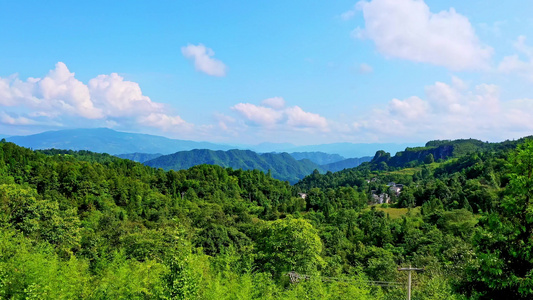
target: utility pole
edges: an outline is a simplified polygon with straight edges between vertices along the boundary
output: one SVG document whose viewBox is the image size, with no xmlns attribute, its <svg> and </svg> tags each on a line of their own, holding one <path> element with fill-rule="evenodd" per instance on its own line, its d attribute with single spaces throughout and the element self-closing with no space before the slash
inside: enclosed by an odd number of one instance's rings
<svg viewBox="0 0 533 300">
<path fill-rule="evenodd" d="M 424 271 L 424 269 L 422 268 L 412 268 L 410 265 L 409 268 L 398 268 L 398 271 L 408 271 L 408 279 L 407 296 L 407 300 L 411 300 L 411 272 L 414 271 Z"/>
</svg>

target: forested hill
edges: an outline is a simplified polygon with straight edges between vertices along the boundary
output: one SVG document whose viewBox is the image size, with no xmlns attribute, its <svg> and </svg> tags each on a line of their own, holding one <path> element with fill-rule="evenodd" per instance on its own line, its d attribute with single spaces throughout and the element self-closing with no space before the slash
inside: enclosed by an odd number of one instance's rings
<svg viewBox="0 0 533 300">
<path fill-rule="evenodd" d="M 321 165 L 321 168 L 326 171 L 335 172 L 342 170 L 356 167 L 362 164 L 362 163 L 371 161 L 372 157 L 363 157 L 359 158 L 351 158 L 336 162 L 323 165 Z"/>
<path fill-rule="evenodd" d="M 151 167 L 177 170 L 186 169 L 199 164 L 211 164 L 245 170 L 257 169 L 266 173 L 270 170 L 272 177 L 280 180 L 287 181 L 293 184 L 308 175 L 316 169 L 321 173 L 329 171 L 334 172 L 348 168 L 352 168 L 357 166 L 364 162 L 370 161 L 372 157 L 355 158 L 345 159 L 339 155 L 335 155 L 319 152 L 301 153 L 268 153 L 260 154 L 247 150 L 214 151 L 197 149 L 190 151 L 181 151 L 177 153 L 164 156 L 160 154 L 136 153 L 116 155 L 118 157 L 144 163 Z M 332 163 L 320 165 L 315 162 L 336 161 Z"/>
<path fill-rule="evenodd" d="M 170 155 L 166 155 L 144 162 L 145 165 L 166 170 L 178 170 L 187 169 L 193 166 L 203 164 L 218 165 L 224 167 L 230 167 L 234 169 L 251 170 L 259 170 L 265 173 L 270 172 L 273 178 L 294 183 L 311 173 L 316 169 L 321 169 L 320 167 L 309 160 L 297 160 L 287 153 L 269 153 L 259 154 L 249 150 L 243 150 L 215 151 L 203 149 L 201 150 L 196 149 L 191 151 L 182 151 Z"/>
<path fill-rule="evenodd" d="M 377 151 L 370 164 L 376 168 L 385 169 L 389 167 L 397 168 L 410 167 L 416 166 L 425 163 L 441 160 L 445 160 L 454 157 L 460 157 L 470 153 L 496 151 L 515 148 L 517 144 L 523 142 L 524 138 L 517 141 L 507 141 L 495 143 L 483 142 L 479 140 L 471 139 L 461 139 L 457 140 L 437 140 L 426 143 L 425 147 L 406 148 L 405 151 L 398 152 L 392 157 L 386 151 Z"/>
<path fill-rule="evenodd" d="M 372 169 L 368 163 L 353 169 L 322 175 L 315 171 L 310 177 L 312 186 L 303 181 L 294 186 L 275 179 L 258 170 L 246 171 L 211 165 L 202 165 L 179 171 L 165 171 L 105 154 L 60 150 L 35 151 L 0 141 L 0 299 L 376 299 L 380 300 L 405 299 L 407 274 L 397 269 L 404 266 L 424 268 L 424 273 L 413 273 L 412 299 L 532 299 L 533 250 L 530 243 L 533 238 L 533 141 L 522 141 L 515 147 L 496 147 L 488 151 L 472 152 L 444 161 L 437 161 L 408 168 Z M 374 205 L 377 195 L 387 195 L 389 203 Z M 290 270 L 302 275 L 292 284 L 287 274 Z"/>
<path fill-rule="evenodd" d="M 120 158 L 127 159 L 137 162 L 143 163 L 150 160 L 157 158 L 163 155 L 163 154 L 158 153 L 154 154 L 148 153 L 141 153 L 138 152 L 134 153 L 123 154 L 115 155 Z"/>
<path fill-rule="evenodd" d="M 337 154 L 331 154 L 322 152 L 318 152 L 314 151 L 316 152 L 296 152 L 288 153 L 297 160 L 307 159 L 317 164 L 318 165 L 324 165 L 333 163 L 345 160 L 346 158 Z"/>
<path fill-rule="evenodd" d="M 307 159 L 318 165 L 325 165 L 343 161 L 347 160 L 347 159 L 337 154 L 331 154 L 320 152 L 293 152 L 295 153 L 288 153 L 297 160 Z M 145 162 L 163 155 L 159 153 L 155 154 L 147 153 L 128 153 L 115 155 L 118 157 L 128 159 L 139 162 Z M 357 158 L 352 162 L 359 162 L 368 161 L 373 157 L 370 157 L 367 161 L 365 156 L 362 160 Z M 278 154 L 281 152 L 273 152 Z"/>
<path fill-rule="evenodd" d="M 372 175 L 379 171 L 403 173 L 419 176 L 424 166 L 427 168 L 435 167 L 434 162 L 445 162 L 446 160 L 462 158 L 466 156 L 482 153 L 488 154 L 508 151 L 532 137 L 526 137 L 516 140 L 490 143 L 472 139 L 448 140 L 440 140 L 430 141 L 426 143 L 425 147 L 406 148 L 404 151 L 397 152 L 396 155 L 391 157 L 390 153 L 381 150 L 376 152 L 375 156 L 367 163 L 363 163 L 354 168 L 349 168 L 333 173 L 320 174 L 319 172 L 315 172 L 304 178 L 296 185 L 306 190 L 315 187 L 327 188 L 343 186 L 347 185 L 352 186 L 354 185 L 361 186 L 365 180 L 369 180 Z"/>
</svg>

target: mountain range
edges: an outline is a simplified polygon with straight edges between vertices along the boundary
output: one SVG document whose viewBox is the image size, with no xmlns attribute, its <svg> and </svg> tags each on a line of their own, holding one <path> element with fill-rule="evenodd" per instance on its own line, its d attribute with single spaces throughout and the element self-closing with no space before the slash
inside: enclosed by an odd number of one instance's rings
<svg viewBox="0 0 533 300">
<path fill-rule="evenodd" d="M 254 169 L 262 171 L 266 173 L 270 172 L 273 178 L 295 183 L 299 180 L 310 174 L 315 170 L 319 170 L 320 172 L 340 170 L 346 168 L 352 168 L 357 166 L 364 161 L 370 161 L 371 157 L 367 157 L 360 159 L 350 159 L 337 162 L 332 166 L 326 165 L 319 165 L 308 159 L 297 160 L 291 155 L 287 153 L 265 153 L 261 154 L 248 150 L 242 150 L 234 149 L 227 151 L 216 151 L 204 149 L 198 149 L 189 151 L 183 151 L 168 155 L 164 155 L 144 162 L 144 164 L 155 168 L 161 168 L 167 171 L 171 169 L 176 170 L 187 169 L 196 165 L 204 164 L 217 165 L 224 167 L 230 167 L 234 169 L 252 170 Z M 123 154 L 121 157 L 126 158 Z"/>
<path fill-rule="evenodd" d="M 297 160 L 285 152 L 280 154 L 272 153 L 267 153 L 261 154 L 248 150 L 239 150 L 235 149 L 227 151 L 216 151 L 204 149 L 196 150 L 178 152 L 170 155 L 166 155 L 144 162 L 144 164 L 155 168 L 161 168 L 165 170 L 178 170 L 187 169 L 193 166 L 203 164 L 218 165 L 224 167 L 230 167 L 234 169 L 251 170 L 259 170 L 266 173 L 270 171 L 273 177 L 281 180 L 285 180 L 291 183 L 295 183 L 302 178 L 316 170 L 321 168 L 309 160 Z"/>
<path fill-rule="evenodd" d="M 6 138 L 7 141 L 12 142 L 21 146 L 36 149 L 49 149 L 88 150 L 94 152 L 113 154 L 130 153 L 138 152 L 141 153 L 155 153 L 170 154 L 179 151 L 198 149 L 227 150 L 235 148 L 231 146 L 211 143 L 172 139 L 153 135 L 121 132 L 106 128 L 97 128 L 95 129 L 76 129 L 53 131 L 49 131 L 37 134 L 25 136 L 14 136 Z"/>
<path fill-rule="evenodd" d="M 237 149 L 250 150 L 261 153 L 272 152 L 285 152 L 289 153 L 300 152 L 320 152 L 337 155 L 347 158 L 373 156 L 377 150 L 383 150 L 393 154 L 408 147 L 419 146 L 421 144 L 405 143 L 400 144 L 386 143 L 339 143 L 315 145 L 299 146 L 286 143 L 282 144 L 266 143 L 255 145 L 232 145 L 172 139 L 153 135 L 121 132 L 106 128 L 95 128 L 93 129 L 72 129 L 46 132 L 25 136 L 16 136 L 6 137 L 6 140 L 28 148 L 37 149 L 51 149 L 49 148 L 76 150 L 86 150 L 114 155 L 128 153 L 156 153 L 167 154 L 196 149 L 223 150 Z M 332 163 L 332 161 L 318 163 Z"/>
<path fill-rule="evenodd" d="M 349 158 L 368 156 L 374 155 L 377 150 L 382 150 L 394 154 L 399 151 L 401 151 L 408 147 L 414 147 L 423 145 L 418 143 L 336 143 L 313 145 L 308 145 L 298 146 L 285 143 L 281 144 L 271 143 L 261 143 L 263 144 L 249 146 L 243 145 L 236 148 L 241 149 L 248 149 L 253 151 L 262 153 L 267 152 L 285 152 L 289 153 L 302 152 L 320 152 L 332 154 L 337 154 L 344 157 Z"/>
</svg>

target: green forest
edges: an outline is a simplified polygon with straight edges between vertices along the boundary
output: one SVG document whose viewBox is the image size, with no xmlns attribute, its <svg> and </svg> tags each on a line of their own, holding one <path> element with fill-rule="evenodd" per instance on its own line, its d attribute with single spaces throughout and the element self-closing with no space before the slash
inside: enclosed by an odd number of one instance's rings
<svg viewBox="0 0 533 300">
<path fill-rule="evenodd" d="M 533 140 L 523 139 L 499 143 L 485 143 L 473 140 L 434 141 L 421 148 L 410 148 L 393 156 L 382 151 L 377 153 L 373 160 L 351 169 L 323 174 L 315 171 L 294 185 L 273 178 L 270 172 L 226 168 L 210 165 L 201 165 L 178 171 L 155 169 L 133 161 L 87 151 L 47 150 L 34 151 L 2 140 L 0 146 L 0 299 L 407 299 L 407 273 L 397 269 L 412 266 L 425 270 L 413 273 L 412 299 L 532 299 L 533 292 Z M 376 195 L 386 195 L 387 203 L 373 204 Z M 401 186 L 401 191 L 393 190 L 392 186 Z"/>
</svg>

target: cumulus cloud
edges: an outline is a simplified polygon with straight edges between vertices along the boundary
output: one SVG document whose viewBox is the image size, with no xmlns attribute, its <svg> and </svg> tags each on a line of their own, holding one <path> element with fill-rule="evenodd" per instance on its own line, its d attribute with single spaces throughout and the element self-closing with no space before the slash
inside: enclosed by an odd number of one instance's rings
<svg viewBox="0 0 533 300">
<path fill-rule="evenodd" d="M 424 140 L 435 138 L 468 138 L 505 139 L 530 135 L 533 128 L 533 99 L 523 99 L 508 101 L 502 101 L 500 94 L 500 88 L 492 84 L 480 84 L 470 89 L 460 78 L 453 77 L 451 84 L 440 82 L 427 86 L 423 97 L 413 96 L 403 100 L 397 99 L 391 99 L 384 109 L 376 109 L 369 116 L 358 119 L 352 124 L 353 132 L 357 132 L 361 136 L 371 137 L 376 136 L 399 140 L 405 139 Z"/>
<path fill-rule="evenodd" d="M 142 94 L 140 86 L 136 82 L 126 81 L 115 72 L 110 75 L 99 75 L 89 81 L 88 85 L 92 99 L 98 107 L 101 107 L 106 116 L 116 117 L 138 115 L 144 112 L 153 112 L 162 111 L 164 105 L 152 102 L 150 98 Z"/>
<path fill-rule="evenodd" d="M 480 42 L 468 18 L 456 12 L 454 8 L 436 13 L 432 13 L 426 3 L 421 0 L 373 0 L 371 1 L 360 1 L 357 6 L 363 12 L 365 23 L 365 29 L 356 29 L 352 35 L 361 38 L 368 38 L 374 42 L 379 52 L 388 57 L 397 58 L 443 66 L 453 70 L 482 69 L 488 67 L 488 61 L 492 54 L 492 49 Z"/>
<path fill-rule="evenodd" d="M 34 120 L 24 117 L 14 117 L 4 112 L 0 112 L 0 123 L 8 125 L 33 125 L 38 123 Z"/>
<path fill-rule="evenodd" d="M 429 106 L 428 103 L 418 97 L 414 96 L 404 100 L 394 99 L 389 103 L 388 108 L 389 113 L 394 116 L 398 116 L 407 120 L 418 120 L 423 119 L 426 117 L 429 110 Z"/>
<path fill-rule="evenodd" d="M 215 53 L 212 49 L 206 47 L 202 44 L 195 45 L 189 44 L 186 46 L 181 48 L 182 54 L 188 59 L 193 60 L 196 70 L 197 70 L 212 76 L 216 76 L 220 77 L 226 75 L 226 65 L 221 61 L 214 58 L 213 57 Z"/>
<path fill-rule="evenodd" d="M 266 106 L 270 107 L 274 109 L 281 109 L 285 107 L 285 100 L 281 97 L 274 97 L 272 98 L 268 98 L 262 101 L 261 103 Z"/>
<path fill-rule="evenodd" d="M 64 63 L 59 62 L 54 69 L 49 72 L 44 78 L 29 78 L 25 81 L 20 80 L 15 76 L 11 76 L 7 78 L 0 78 L 0 104 L 7 106 L 24 106 L 32 108 L 30 109 L 52 112 L 60 112 L 71 115 L 76 115 L 90 119 L 97 119 L 103 117 L 102 111 L 94 106 L 87 86 L 75 78 L 75 74 L 70 72 Z"/>
<path fill-rule="evenodd" d="M 83 120 L 99 122 L 106 125 L 135 124 L 169 130 L 173 127 L 184 129 L 191 126 L 179 116 L 168 114 L 168 110 L 163 104 L 151 101 L 149 97 L 144 95 L 137 83 L 124 80 L 124 78 L 115 73 L 108 75 L 100 75 L 90 80 L 87 85 L 75 78 L 75 73 L 71 72 L 64 63 L 58 62 L 55 67 L 44 78 L 29 78 L 25 81 L 21 80 L 15 75 L 0 79 L 0 105 L 15 111 L 22 111 L 27 115 L 14 117 L 5 111 L 0 116 L 0 122 L 12 125 L 25 125 L 48 124 L 59 125 L 62 118 L 73 118 L 79 123 Z"/>
<path fill-rule="evenodd" d="M 463 101 L 462 90 L 456 86 L 452 86 L 442 82 L 436 82 L 434 85 L 428 86 L 425 89 L 426 96 L 435 109 L 441 110 L 446 112 L 455 113 L 467 113 L 466 108 L 462 104 Z"/>
<path fill-rule="evenodd" d="M 41 80 L 37 81 L 39 91 L 42 96 L 42 102 L 50 105 L 55 109 L 73 114 L 78 114 L 84 118 L 93 119 L 103 118 L 101 109 L 94 107 L 88 87 L 80 81 L 75 78 L 75 73 L 71 73 L 63 62 L 58 62 L 55 69 L 50 71 L 48 75 Z"/>
<path fill-rule="evenodd" d="M 533 47 L 526 45 L 526 36 L 519 36 L 517 40 L 514 44 L 514 48 L 521 54 L 526 57 L 523 61 L 518 54 L 510 56 L 506 56 L 500 63 L 498 67 L 498 71 L 505 73 L 515 73 L 533 82 Z"/>
<path fill-rule="evenodd" d="M 20 103 L 21 101 L 26 102 L 36 101 L 37 99 L 32 99 L 32 96 L 35 85 L 35 81 L 39 79 L 29 78 L 26 83 L 18 79 L 16 75 L 14 75 L 7 78 L 0 78 L 0 105 L 5 106 L 14 106 Z"/>
<path fill-rule="evenodd" d="M 317 114 L 303 111 L 300 107 L 296 106 L 285 109 L 285 113 L 287 116 L 287 125 L 294 127 L 301 128 L 314 128 L 319 129 L 325 131 L 328 129 L 328 125 L 327 120 L 323 117 Z"/>
<path fill-rule="evenodd" d="M 151 113 L 147 115 L 139 117 L 139 122 L 143 125 L 159 128 L 165 131 L 168 131 L 177 128 L 190 127 L 191 125 L 186 122 L 179 116 L 171 116 L 166 114 L 160 113 Z"/>
<path fill-rule="evenodd" d="M 300 130 L 315 129 L 321 131 L 328 131 L 329 129 L 327 119 L 318 114 L 307 112 L 298 106 L 286 107 L 285 102 L 282 97 L 276 97 L 263 100 L 261 105 L 257 105 L 249 103 L 240 103 L 230 108 L 236 112 L 250 124 L 271 129 L 283 127 L 289 129 Z"/>
<path fill-rule="evenodd" d="M 283 112 L 275 110 L 269 107 L 259 106 L 249 103 L 239 103 L 231 108 L 239 113 L 252 123 L 257 125 L 271 127 L 277 124 L 283 117 Z"/>
</svg>

